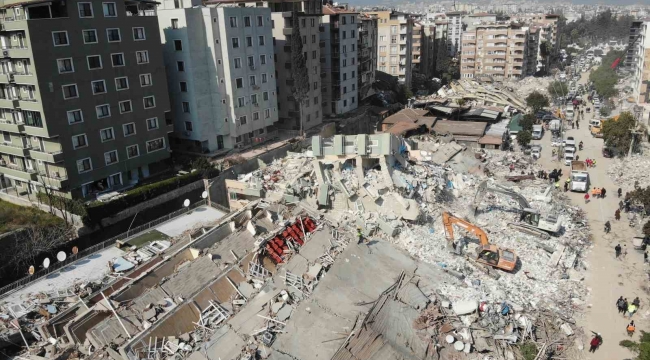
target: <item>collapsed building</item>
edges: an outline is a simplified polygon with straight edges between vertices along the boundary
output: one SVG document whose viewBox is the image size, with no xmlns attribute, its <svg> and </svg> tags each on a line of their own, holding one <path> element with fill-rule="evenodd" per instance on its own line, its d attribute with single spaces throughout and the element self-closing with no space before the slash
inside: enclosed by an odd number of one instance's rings
<svg viewBox="0 0 650 360">
<path fill-rule="evenodd" d="M 110 357 L 115 360 L 164 359 L 214 360 L 219 359 L 441 359 L 476 358 L 476 353 L 496 359 L 515 359 L 518 344 L 535 341 L 541 353 L 559 355 L 582 350 L 582 333 L 572 327 L 588 293 L 581 281 L 586 267 L 584 253 L 591 244 L 583 214 L 546 182 L 533 176 L 513 184 L 511 173 L 536 173 L 538 168 L 533 159 L 520 153 L 473 149 L 459 142 L 424 134 L 407 139 L 387 133 L 312 137 L 310 148 L 274 161 L 225 184 L 232 212 L 183 243 L 174 244 L 113 283 L 107 284 L 45 320 L 39 330 L 48 352 L 39 354 L 49 359 Z M 492 245 L 515 252 L 520 261 L 513 272 L 496 271 L 472 255 L 479 245 L 473 235 L 457 226 L 457 236 L 451 239 L 441 220 L 444 211 L 469 220 L 484 232 Z M 535 212 L 554 214 L 562 230 L 540 238 L 510 225 L 520 222 L 523 210 L 514 198 L 491 192 L 475 204 L 479 184 L 487 181 L 526 198 Z"/>
</svg>

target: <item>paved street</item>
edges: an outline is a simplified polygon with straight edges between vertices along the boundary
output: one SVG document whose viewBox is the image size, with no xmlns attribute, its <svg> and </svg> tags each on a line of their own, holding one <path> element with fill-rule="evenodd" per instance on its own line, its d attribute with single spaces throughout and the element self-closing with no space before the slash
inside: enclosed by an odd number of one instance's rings
<svg viewBox="0 0 650 360">
<path fill-rule="evenodd" d="M 589 169 L 591 187 L 603 187 L 608 191 L 605 199 L 593 199 L 586 205 L 582 193 L 567 193 L 572 202 L 585 210 L 593 234 L 593 246 L 587 257 L 588 269 L 585 280 L 589 292 L 586 297 L 587 308 L 584 317 L 578 323 L 587 335 L 582 339 L 585 347 L 584 353 L 588 359 L 601 360 L 608 360 L 632 358 L 636 355 L 618 345 L 621 340 L 628 339 L 625 328 L 630 321 L 618 313 L 614 303 L 622 295 L 631 302 L 637 295 L 641 300 L 641 307 L 633 319 L 637 325 L 637 332 L 634 337 L 637 341 L 641 330 L 649 331 L 647 318 L 650 313 L 650 300 L 647 293 L 643 289 L 647 281 L 646 268 L 643 262 L 643 253 L 632 248 L 631 241 L 632 237 L 640 233 L 640 228 L 630 228 L 625 213 L 618 222 L 613 219 L 619 200 L 616 193 L 619 186 L 612 181 L 607 174 L 607 169 L 614 160 L 604 158 L 601 151 L 604 140 L 593 138 L 589 133 L 588 122 L 592 117 L 593 112 L 580 121 L 580 129 L 569 129 L 565 136 L 573 136 L 578 144 L 582 140 L 585 146 L 578 154 L 581 160 L 588 158 L 596 159 L 598 167 Z M 570 168 L 551 158 L 551 134 L 547 133 L 540 142 L 543 146 L 543 156 L 539 161 L 546 169 L 561 168 L 563 172 L 563 182 L 570 172 Z M 602 346 L 594 353 L 588 353 L 591 331 L 600 332 L 604 340 Z M 614 248 L 618 242 L 628 254 L 621 260 L 615 259 Z M 604 234 L 604 223 L 609 220 L 613 226 L 610 234 Z M 587 83 L 588 74 L 584 72 L 580 83 Z M 585 298 L 585 294 L 575 294 L 580 298 Z"/>
</svg>

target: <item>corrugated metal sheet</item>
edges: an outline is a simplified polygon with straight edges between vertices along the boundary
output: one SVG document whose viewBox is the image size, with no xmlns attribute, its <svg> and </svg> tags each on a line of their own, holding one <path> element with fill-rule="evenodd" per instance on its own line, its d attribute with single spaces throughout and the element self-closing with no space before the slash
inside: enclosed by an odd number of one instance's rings
<svg viewBox="0 0 650 360">
<path fill-rule="evenodd" d="M 483 135 L 487 126 L 487 124 L 483 122 L 459 121 L 445 120 L 443 121 L 439 121 L 434 125 L 433 130 L 437 133 L 441 134 L 450 133 L 454 135 L 479 136 L 478 137 Z"/>
</svg>

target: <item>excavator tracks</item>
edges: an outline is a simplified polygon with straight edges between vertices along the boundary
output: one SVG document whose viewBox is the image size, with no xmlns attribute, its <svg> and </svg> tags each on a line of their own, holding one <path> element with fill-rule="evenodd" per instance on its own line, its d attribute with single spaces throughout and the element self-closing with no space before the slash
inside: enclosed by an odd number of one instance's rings
<svg viewBox="0 0 650 360">
<path fill-rule="evenodd" d="M 518 223 L 508 223 L 508 226 L 517 230 L 518 231 L 528 234 L 533 235 L 546 240 L 550 238 L 550 234 L 544 231 L 530 225 Z"/>
</svg>

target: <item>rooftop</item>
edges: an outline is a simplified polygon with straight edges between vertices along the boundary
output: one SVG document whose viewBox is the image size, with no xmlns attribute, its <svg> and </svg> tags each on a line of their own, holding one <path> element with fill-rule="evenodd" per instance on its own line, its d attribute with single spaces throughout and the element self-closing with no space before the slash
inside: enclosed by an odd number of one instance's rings
<svg viewBox="0 0 650 360">
<path fill-rule="evenodd" d="M 440 134 L 444 134 L 449 133 L 453 135 L 476 136 L 482 136 L 485 132 L 486 127 L 488 123 L 482 122 L 460 121 L 446 120 L 442 120 L 444 121 L 439 121 L 435 124 L 433 129 L 436 133 Z"/>
</svg>

